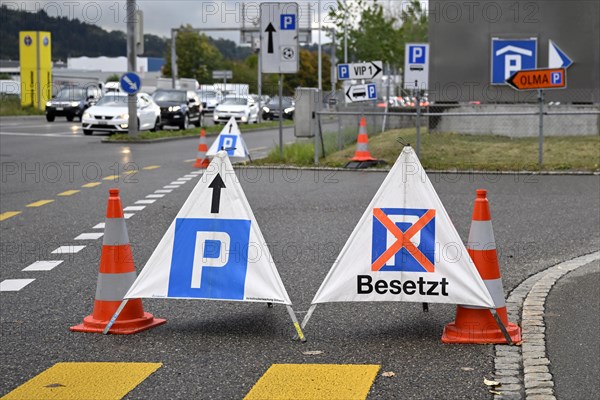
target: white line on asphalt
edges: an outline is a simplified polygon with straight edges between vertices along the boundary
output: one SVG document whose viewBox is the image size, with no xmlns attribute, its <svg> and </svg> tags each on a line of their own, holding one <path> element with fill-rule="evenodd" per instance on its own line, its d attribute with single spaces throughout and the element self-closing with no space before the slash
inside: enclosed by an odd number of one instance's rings
<svg viewBox="0 0 600 400">
<path fill-rule="evenodd" d="M 94 229 L 104 229 L 105 227 L 105 222 L 101 222 L 103 223 L 99 223 L 92 228 Z"/>
<path fill-rule="evenodd" d="M 67 246 L 61 246 L 50 253 L 55 254 L 73 254 L 77 253 L 85 248 L 87 246 L 80 246 L 71 245 Z"/>
<path fill-rule="evenodd" d="M 68 134 L 37 134 L 31 133 L 9 132 L 0 132 L 1 137 L 2 136 L 22 136 L 45 137 L 62 138 L 81 139 L 88 139 L 88 137 L 84 136 L 79 136 Z"/>
<path fill-rule="evenodd" d="M 1 282 L 0 283 L 0 292 L 9 291 L 19 291 L 29 284 L 35 280 L 36 279 L 7 279 Z"/>
<path fill-rule="evenodd" d="M 142 199 L 144 200 L 139 200 L 134 203 L 136 204 L 152 204 L 157 200 L 146 199 Z"/>
<path fill-rule="evenodd" d="M 184 181 L 186 182 L 191 180 L 193 178 L 186 177 L 188 178 L 184 177 L 180 177 L 182 178 L 178 178 L 178 181 Z"/>
<path fill-rule="evenodd" d="M 169 189 L 175 189 L 179 188 L 179 185 L 167 185 L 162 188 Z"/>
<path fill-rule="evenodd" d="M 83 233 L 76 237 L 74 240 L 96 240 L 103 236 L 105 234 L 102 232 L 96 232 L 92 233 Z"/>
<path fill-rule="evenodd" d="M 49 260 L 45 261 L 36 261 L 27 267 L 22 270 L 23 271 L 49 271 L 53 269 L 62 263 L 63 263 L 63 260 Z"/>
<path fill-rule="evenodd" d="M 192 179 L 197 177 L 199 175 L 197 174 L 188 174 L 184 176 L 184 178 L 188 178 Z"/>
<path fill-rule="evenodd" d="M 172 191 L 172 189 L 158 189 L 160 190 L 155 190 L 154 194 L 155 193 L 171 193 Z"/>
<path fill-rule="evenodd" d="M 124 218 L 127 219 L 128 219 L 135 215 L 135 213 L 124 213 Z"/>
<path fill-rule="evenodd" d="M 144 209 L 146 207 L 144 206 L 129 206 L 125 208 L 124 207 L 123 211 L 140 211 Z"/>
<path fill-rule="evenodd" d="M 151 195 L 147 195 L 146 198 L 153 199 L 157 199 L 162 198 L 166 195 L 164 194 L 149 194 Z"/>
<path fill-rule="evenodd" d="M 174 181 L 169 184 L 171 185 L 182 185 L 186 183 L 186 181 L 182 181 L 176 180 L 178 181 Z"/>
<path fill-rule="evenodd" d="M 203 174 L 204 171 L 202 170 L 198 170 L 200 171 L 194 171 L 190 172 L 190 175 L 195 175 L 195 176 Z"/>
</svg>

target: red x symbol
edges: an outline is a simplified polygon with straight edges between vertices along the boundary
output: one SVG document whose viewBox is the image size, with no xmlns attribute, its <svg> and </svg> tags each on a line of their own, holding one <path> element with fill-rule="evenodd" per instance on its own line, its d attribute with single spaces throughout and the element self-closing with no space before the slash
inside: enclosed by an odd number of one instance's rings
<svg viewBox="0 0 600 400">
<path fill-rule="evenodd" d="M 429 260 L 410 240 L 410 239 L 435 217 L 435 210 L 431 209 L 426 212 L 419 220 L 404 232 L 399 229 L 380 208 L 373 208 L 373 214 L 397 239 L 372 265 L 372 271 L 379 271 L 385 265 L 388 260 L 404 247 L 427 272 L 434 272 L 435 267 Z"/>
</svg>

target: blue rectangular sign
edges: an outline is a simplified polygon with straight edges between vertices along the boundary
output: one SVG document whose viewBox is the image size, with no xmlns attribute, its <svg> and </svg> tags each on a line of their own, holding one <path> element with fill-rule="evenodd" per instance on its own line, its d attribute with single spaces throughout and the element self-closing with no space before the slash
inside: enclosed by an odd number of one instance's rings
<svg viewBox="0 0 600 400">
<path fill-rule="evenodd" d="M 535 69 L 537 66 L 537 38 L 515 40 L 492 38 L 491 53 L 491 84 L 507 84 L 504 82 L 517 71 Z"/>
</svg>

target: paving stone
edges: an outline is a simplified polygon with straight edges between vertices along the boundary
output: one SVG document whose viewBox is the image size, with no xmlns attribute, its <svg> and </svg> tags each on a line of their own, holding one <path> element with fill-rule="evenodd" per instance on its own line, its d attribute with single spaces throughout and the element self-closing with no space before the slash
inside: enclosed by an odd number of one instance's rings
<svg viewBox="0 0 600 400">
<path fill-rule="evenodd" d="M 549 373 L 531 373 L 526 375 L 526 378 L 529 378 L 541 381 L 551 381 L 552 379 L 552 375 Z"/>
<path fill-rule="evenodd" d="M 546 357 L 546 353 L 543 351 L 523 351 L 523 357 L 524 359 L 529 358 L 542 358 Z"/>
<path fill-rule="evenodd" d="M 494 375 L 499 377 L 506 376 L 508 377 L 513 376 L 519 376 L 520 374 L 520 369 L 497 369 L 494 373 Z"/>
<path fill-rule="evenodd" d="M 542 357 L 538 358 L 531 358 L 523 359 L 523 363 L 525 367 L 532 366 L 545 365 L 549 365 L 550 361 L 545 357 Z"/>
<path fill-rule="evenodd" d="M 522 380 L 516 377 L 511 377 L 504 376 L 496 378 L 498 382 L 502 383 L 503 385 L 506 384 L 521 384 L 523 383 Z"/>
<path fill-rule="evenodd" d="M 534 379 L 528 379 L 526 375 L 525 380 L 525 387 L 526 389 L 539 388 L 549 388 L 554 387 L 554 385 L 553 381 L 547 380 L 543 381 L 539 381 Z"/>
<path fill-rule="evenodd" d="M 526 389 L 526 393 L 527 395 L 546 394 L 550 394 L 550 395 L 554 394 L 554 390 L 551 388 L 538 388 L 534 389 Z"/>
<path fill-rule="evenodd" d="M 502 392 L 506 391 L 518 391 L 522 390 L 523 386 L 520 384 L 507 384 L 499 386 L 496 390 Z"/>
<path fill-rule="evenodd" d="M 551 395 L 542 394 L 538 395 L 526 396 L 527 400 L 556 400 L 555 396 Z"/>
</svg>

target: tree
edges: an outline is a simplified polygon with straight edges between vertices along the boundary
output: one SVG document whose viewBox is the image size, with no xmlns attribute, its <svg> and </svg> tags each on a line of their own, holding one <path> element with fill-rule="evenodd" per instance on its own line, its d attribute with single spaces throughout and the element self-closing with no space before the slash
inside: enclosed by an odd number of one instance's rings
<svg viewBox="0 0 600 400">
<path fill-rule="evenodd" d="M 399 15 L 391 10 L 387 13 L 381 4 L 376 1 L 359 0 L 347 3 L 338 0 L 337 10 L 331 10 L 329 16 L 337 27 L 335 34 L 339 44 L 338 57 L 342 58 L 344 33 L 344 27 L 347 31 L 349 56 L 351 61 L 370 61 L 379 60 L 396 68 L 402 68 L 404 61 L 404 47 L 407 42 L 421 42 L 427 40 L 427 15 L 421 6 L 419 0 L 412 0 L 408 3 L 401 2 Z"/>
<path fill-rule="evenodd" d="M 201 82 L 212 81 L 212 71 L 218 69 L 222 68 L 224 62 L 222 54 L 212 45 L 204 34 L 200 34 L 189 25 L 181 27 L 177 33 L 176 42 L 177 68 L 179 77 L 188 78 L 194 78 Z M 169 44 L 165 57 L 165 64 L 163 67 L 163 75 L 166 77 L 171 77 L 171 50 Z"/>
<path fill-rule="evenodd" d="M 300 62 L 298 74 L 285 75 L 284 84 L 284 91 L 288 94 L 293 94 L 297 87 L 318 87 L 318 53 L 304 49 L 300 49 Z M 330 75 L 331 64 L 329 55 L 324 53 L 322 55 L 322 74 L 323 90 L 327 91 L 331 90 Z"/>
</svg>

